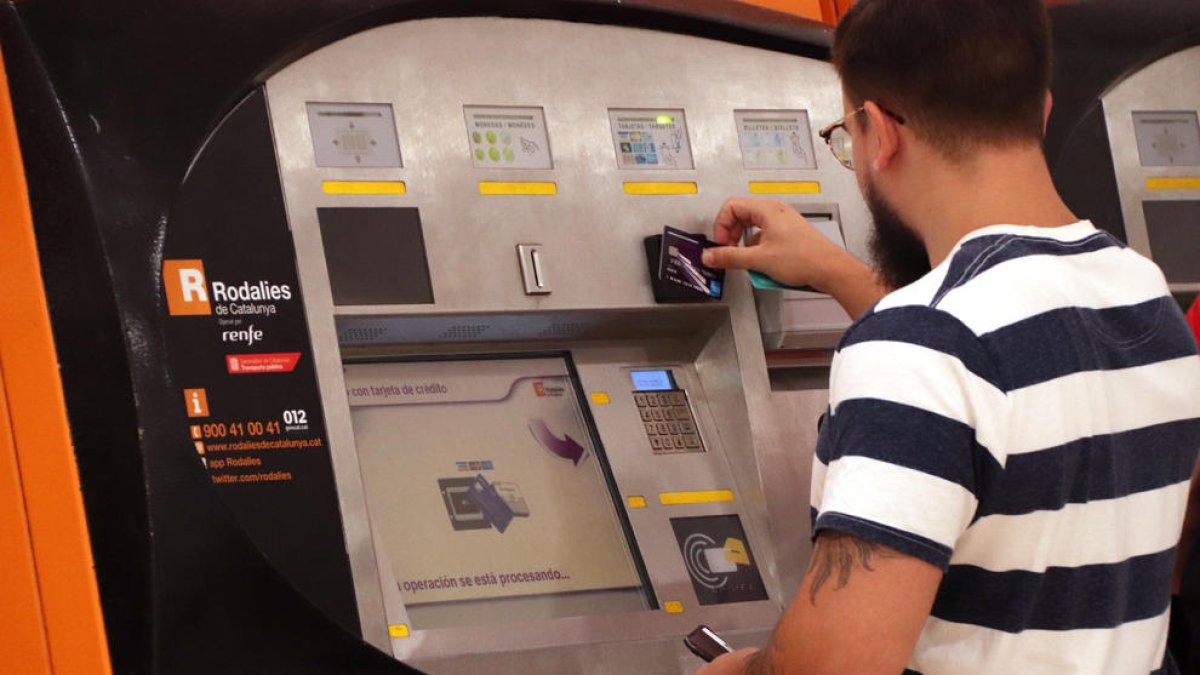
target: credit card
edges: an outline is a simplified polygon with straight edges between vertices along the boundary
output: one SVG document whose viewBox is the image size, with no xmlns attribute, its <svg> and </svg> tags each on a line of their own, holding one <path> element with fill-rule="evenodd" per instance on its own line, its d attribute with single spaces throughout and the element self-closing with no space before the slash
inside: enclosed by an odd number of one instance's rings
<svg viewBox="0 0 1200 675">
<path fill-rule="evenodd" d="M 818 292 L 812 286 L 795 286 L 784 284 L 765 274 L 757 271 L 749 270 L 749 276 L 753 287 L 760 289 L 783 290 L 794 290 L 810 292 Z"/>
<path fill-rule="evenodd" d="M 510 482 L 496 482 L 492 484 L 499 495 L 508 505 L 516 517 L 528 517 L 530 514 L 529 508 L 521 492 L 518 484 Z"/>
<path fill-rule="evenodd" d="M 659 267 L 659 277 L 664 282 L 683 287 L 713 298 L 722 297 L 725 275 L 725 271 L 705 266 L 702 261 L 702 253 L 705 248 L 717 246 L 703 235 L 693 234 L 668 226 L 664 228 Z"/>
<path fill-rule="evenodd" d="M 478 474 L 468 493 L 468 497 L 482 512 L 484 516 L 496 530 L 502 533 L 506 530 L 513 519 L 514 513 L 505 501 L 497 492 L 495 487 L 490 484 L 484 476 Z"/>
</svg>

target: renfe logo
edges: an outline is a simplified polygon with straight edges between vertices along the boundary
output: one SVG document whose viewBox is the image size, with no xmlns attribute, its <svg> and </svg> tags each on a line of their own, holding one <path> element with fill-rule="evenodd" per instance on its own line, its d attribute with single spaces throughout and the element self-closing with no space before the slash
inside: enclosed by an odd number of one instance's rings
<svg viewBox="0 0 1200 675">
<path fill-rule="evenodd" d="M 186 315 L 210 315 L 211 311 L 202 260 L 163 260 L 163 277 L 169 312 L 171 316 Z"/>
</svg>

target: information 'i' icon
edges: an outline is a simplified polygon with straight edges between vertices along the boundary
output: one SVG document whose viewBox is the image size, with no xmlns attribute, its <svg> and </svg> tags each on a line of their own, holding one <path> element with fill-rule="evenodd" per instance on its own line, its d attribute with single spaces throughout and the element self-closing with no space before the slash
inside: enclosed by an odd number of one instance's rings
<svg viewBox="0 0 1200 675">
<path fill-rule="evenodd" d="M 209 412 L 205 389 L 199 388 L 197 389 L 184 389 L 184 394 L 187 413 L 188 417 L 205 417 L 209 416 Z"/>
</svg>

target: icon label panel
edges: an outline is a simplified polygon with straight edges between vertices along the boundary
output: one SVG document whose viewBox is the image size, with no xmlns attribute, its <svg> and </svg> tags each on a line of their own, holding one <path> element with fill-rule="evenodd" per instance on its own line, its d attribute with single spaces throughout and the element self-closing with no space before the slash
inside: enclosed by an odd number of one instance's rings
<svg viewBox="0 0 1200 675">
<path fill-rule="evenodd" d="M 609 116 L 616 156 L 619 168 L 634 170 L 689 170 L 694 168 L 684 109 L 609 109 Z"/>
<path fill-rule="evenodd" d="M 403 167 L 396 131 L 392 106 L 385 103 L 331 103 L 309 102 L 306 106 L 317 167 L 348 167 L 357 168 L 380 167 Z"/>
<path fill-rule="evenodd" d="M 553 169 L 553 164 L 544 112 L 541 107 L 504 107 L 464 106 L 468 142 L 474 167 L 478 169 Z"/>
<path fill-rule="evenodd" d="M 1133 112 L 1133 119 L 1137 144 L 1142 167 L 1200 166 L 1200 120 L 1196 111 Z"/>
<path fill-rule="evenodd" d="M 734 113 L 741 147 L 744 167 L 748 170 L 791 169 L 817 169 L 807 110 L 739 110 Z"/>
</svg>

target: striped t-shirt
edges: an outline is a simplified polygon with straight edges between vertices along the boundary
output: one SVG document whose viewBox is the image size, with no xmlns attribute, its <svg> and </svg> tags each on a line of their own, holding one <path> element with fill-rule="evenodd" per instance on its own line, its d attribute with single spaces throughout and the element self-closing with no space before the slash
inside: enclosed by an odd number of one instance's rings
<svg viewBox="0 0 1200 675">
<path fill-rule="evenodd" d="M 1119 675 L 1174 671 L 1165 655 L 1171 574 L 1192 471 L 1200 445 L 1200 364 L 1196 343 L 1157 266 L 1085 221 L 1054 229 L 1000 225 L 976 230 L 961 241 L 945 262 L 917 282 L 888 295 L 848 330 L 833 361 L 829 409 L 820 432 L 813 474 L 814 533 L 828 528 L 877 542 L 939 566 L 946 572 L 908 667 L 923 675 L 1109 673 Z"/>
</svg>

